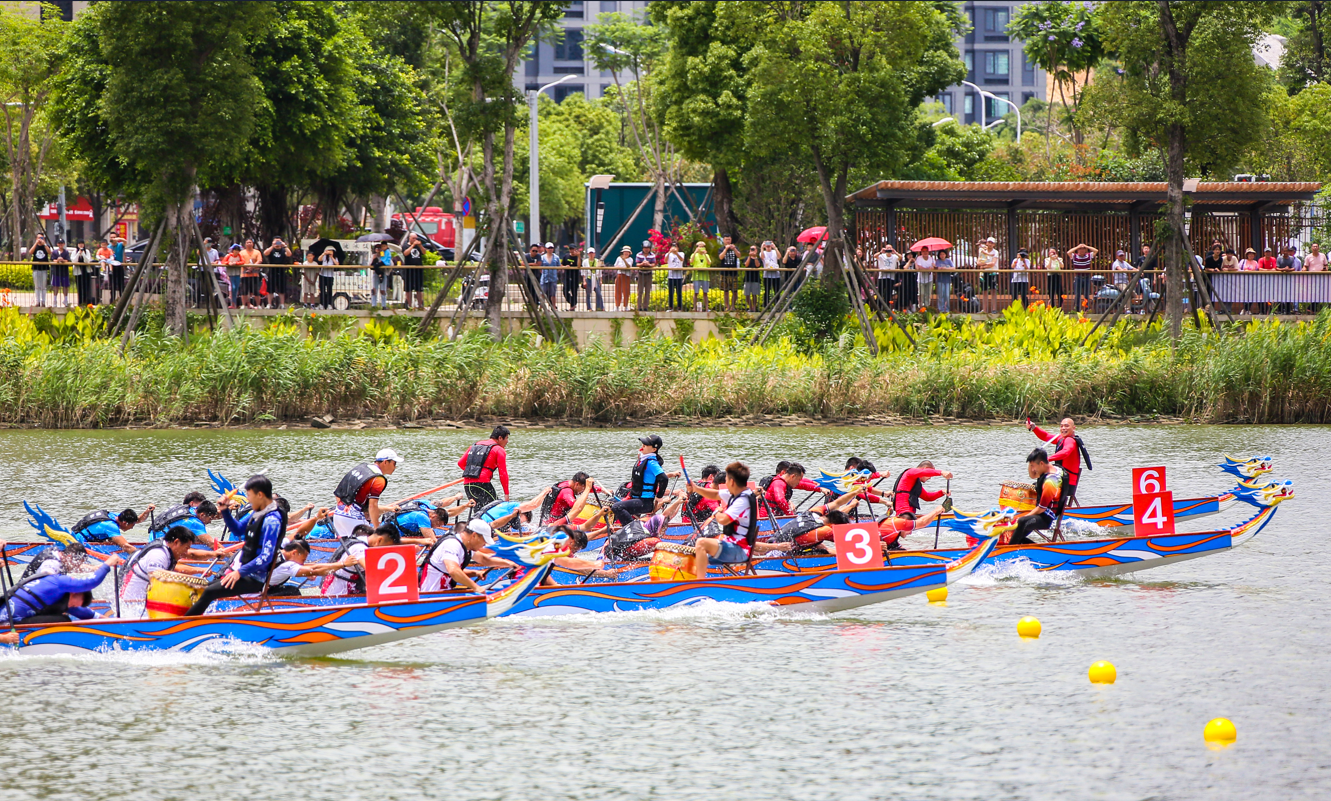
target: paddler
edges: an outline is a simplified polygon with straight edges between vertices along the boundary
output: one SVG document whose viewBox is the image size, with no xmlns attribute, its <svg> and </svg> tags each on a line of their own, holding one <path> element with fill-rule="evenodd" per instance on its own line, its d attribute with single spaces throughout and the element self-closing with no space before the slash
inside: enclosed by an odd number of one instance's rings
<svg viewBox="0 0 1331 801">
<path fill-rule="evenodd" d="M 339 537 L 350 536 L 353 529 L 360 524 L 367 524 L 373 527 L 378 525 L 381 510 L 379 500 L 387 485 L 387 477 L 393 474 L 403 460 L 392 448 L 385 448 L 378 452 L 373 463 L 360 463 L 343 477 L 337 486 L 334 493 L 338 503 L 333 516 L 334 529 Z"/>
<path fill-rule="evenodd" d="M 687 493 L 681 490 L 676 490 L 674 498 L 653 514 L 633 520 L 606 538 L 602 554 L 607 561 L 626 561 L 638 559 L 650 558 L 667 524 L 683 506 Z"/>
<path fill-rule="evenodd" d="M 33 576 L 40 576 L 75 573 L 81 572 L 88 559 L 86 547 L 80 542 L 75 541 L 67 545 L 53 544 L 45 546 L 31 559 L 20 577 L 21 582 Z"/>
<path fill-rule="evenodd" d="M 97 510 L 86 515 L 73 525 L 69 532 L 80 541 L 86 544 L 104 542 L 111 542 L 127 553 L 134 553 L 136 549 L 123 535 L 139 523 L 148 520 L 156 506 L 149 505 L 141 516 L 128 508 L 115 515 L 107 510 Z"/>
<path fill-rule="evenodd" d="M 112 555 L 94 571 L 90 577 L 59 574 L 36 576 L 19 582 L 6 593 L 0 603 L 0 625 L 26 624 L 67 623 L 73 618 L 84 620 L 97 617 L 89 607 L 93 599 L 92 591 L 103 582 L 111 568 L 124 562 L 120 556 Z M 0 642 L 15 643 L 15 637 Z M 6 544 L 0 540 L 0 550 Z"/>
<path fill-rule="evenodd" d="M 892 510 L 895 517 L 913 520 L 919 516 L 920 500 L 935 501 L 944 497 L 945 493 L 940 490 L 926 490 L 923 483 L 934 477 L 942 477 L 949 480 L 954 476 L 951 472 L 937 470 L 931 461 L 925 460 L 916 467 L 903 471 L 898 477 L 892 491 Z"/>
<path fill-rule="evenodd" d="M 349 536 L 340 538 L 340 544 L 328 562 L 335 565 L 321 586 L 321 594 L 328 596 L 341 596 L 365 593 L 363 558 L 366 550 L 375 536 L 375 530 L 367 524 L 362 524 L 355 527 Z"/>
<path fill-rule="evenodd" d="M 448 504 L 460 501 L 463 497 L 462 492 L 441 501 L 439 505 L 427 501 L 419 500 L 407 501 L 385 516 L 382 524 L 397 528 L 402 543 L 428 546 L 433 544 L 437 538 L 433 530 L 447 527 L 450 517 L 471 506 L 475 502 L 468 500 L 456 506 L 448 507 Z"/>
<path fill-rule="evenodd" d="M 746 563 L 756 542 L 757 528 L 757 501 L 755 493 L 748 486 L 750 472 L 747 466 L 737 461 L 726 466 L 724 473 L 725 488 L 719 490 L 702 487 L 689 483 L 688 490 L 719 501 L 724 511 L 717 512 L 712 518 L 723 529 L 721 538 L 700 537 L 695 544 L 695 576 L 705 577 L 708 564 L 723 565 Z"/>
<path fill-rule="evenodd" d="M 764 498 L 772 508 L 784 515 L 792 514 L 790 503 L 794 490 L 820 492 L 829 499 L 833 496 L 832 492 L 805 478 L 805 468 L 799 462 L 788 462 L 783 471 L 778 473 L 767 485 Z"/>
<path fill-rule="evenodd" d="M 224 524 L 234 534 L 242 538 L 242 545 L 233 562 L 220 578 L 212 581 L 204 590 L 201 596 L 186 613 L 187 617 L 202 615 L 213 600 L 262 592 L 268 579 L 269 572 L 278 560 L 280 548 L 287 528 L 287 515 L 275 500 L 272 484 L 266 475 L 254 475 L 244 484 L 244 491 L 251 510 L 247 524 L 243 528 L 231 517 L 230 510 L 233 499 L 225 495 L 220 506 Z"/>
<path fill-rule="evenodd" d="M 145 605 L 152 574 L 159 570 L 173 571 L 193 575 L 202 575 L 206 569 L 178 563 L 189 555 L 190 549 L 196 540 L 194 533 L 184 526 L 175 526 L 133 555 L 127 563 L 123 585 L 119 590 L 121 594 L 120 615 L 126 619 L 143 619 L 146 615 Z"/>
<path fill-rule="evenodd" d="M 189 504 L 190 496 L 186 496 L 186 502 L 169 508 L 162 516 L 156 517 L 149 531 L 150 540 L 158 539 L 169 529 L 178 525 L 188 528 L 195 534 L 197 540 L 209 544 L 212 548 L 217 548 L 217 541 L 207 530 L 207 525 L 220 518 L 220 513 L 215 503 L 201 498 L 194 504 Z"/>
<path fill-rule="evenodd" d="M 665 471 L 659 452 L 664 443 L 660 436 L 653 434 L 639 438 L 639 455 L 631 476 L 628 497 L 614 504 L 612 510 L 620 526 L 626 525 L 635 517 L 652 513 L 655 509 L 657 498 L 664 497 L 668 478 L 679 477 L 679 471 L 669 472 Z"/>
<path fill-rule="evenodd" d="M 558 483 L 551 487 L 553 497 L 546 515 L 547 520 L 554 521 L 566 518 L 569 512 L 575 506 L 578 497 L 586 492 L 590 481 L 594 492 L 608 495 L 605 489 L 594 483 L 586 472 L 578 471 L 569 479 Z"/>
<path fill-rule="evenodd" d="M 518 567 L 513 562 L 493 556 L 484 550 L 495 542 L 491 526 L 483 520 L 472 518 L 461 532 L 449 534 L 439 539 L 426 554 L 420 578 L 420 592 L 434 592 L 458 588 L 465 588 L 477 593 L 484 593 L 483 589 L 465 569 L 472 564 L 489 567 Z"/>
<path fill-rule="evenodd" d="M 491 504 L 476 516 L 495 530 L 507 529 L 521 533 L 532 532 L 533 512 L 540 508 L 545 498 L 551 491 L 551 487 L 546 487 L 534 497 L 524 502 L 504 501 Z"/>
<path fill-rule="evenodd" d="M 463 472 L 463 484 L 466 497 L 476 502 L 476 508 L 480 508 L 499 499 L 492 482 L 493 477 L 497 472 L 503 492 L 503 500 L 508 501 L 510 497 L 506 450 L 509 441 L 510 431 L 504 425 L 494 426 L 490 438 L 474 443 L 458 461 L 458 466 Z"/>
<path fill-rule="evenodd" d="M 716 512 L 719 502 L 713 499 L 706 498 L 696 493 L 690 493 L 687 500 L 686 507 L 690 514 L 688 516 L 699 522 L 708 519 Z M 722 471 L 717 465 L 709 464 L 701 470 L 699 486 L 716 489 L 717 477 L 721 475 Z"/>
<path fill-rule="evenodd" d="M 1027 456 L 1028 475 L 1035 483 L 1036 504 L 1034 508 L 1018 516 L 1009 544 L 1027 544 L 1032 542 L 1030 535 L 1037 531 L 1044 531 L 1052 528 L 1063 509 L 1063 473 L 1059 468 L 1051 464 L 1046 451 L 1038 447 Z"/>
<path fill-rule="evenodd" d="M 1075 422 L 1070 418 L 1065 418 L 1060 422 L 1058 435 L 1051 435 L 1028 419 L 1027 428 L 1042 441 L 1053 445 L 1055 450 L 1048 460 L 1062 469 L 1066 479 L 1064 504 L 1070 501 L 1077 506 L 1076 495 L 1084 457 L 1086 469 L 1093 469 L 1089 455 L 1084 443 L 1076 433 Z"/>
</svg>

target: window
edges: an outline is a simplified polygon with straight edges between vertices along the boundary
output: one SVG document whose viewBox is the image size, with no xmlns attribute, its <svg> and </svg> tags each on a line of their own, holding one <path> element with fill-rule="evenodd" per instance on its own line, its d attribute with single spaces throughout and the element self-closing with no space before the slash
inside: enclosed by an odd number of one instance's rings
<svg viewBox="0 0 1331 801">
<path fill-rule="evenodd" d="M 1005 8 L 986 8 L 984 11 L 984 31 L 987 33 L 1005 34 L 1009 21 L 1009 11 Z"/>
<path fill-rule="evenodd" d="M 537 44 L 533 42 L 528 48 L 524 56 L 525 62 L 525 73 L 527 77 L 534 78 L 538 76 L 540 72 L 539 65 L 539 48 Z"/>
<path fill-rule="evenodd" d="M 554 99 L 557 103 L 561 102 L 569 96 L 578 93 L 584 93 L 584 86 L 579 84 L 560 84 L 552 89 Z"/>
<path fill-rule="evenodd" d="M 618 11 L 618 2 L 615 0 L 601 0 L 600 5 L 600 13 L 610 13 Z"/>
<path fill-rule="evenodd" d="M 1035 86 L 1035 66 L 1026 56 L 1023 51 L 1022 60 L 1022 86 Z"/>
<path fill-rule="evenodd" d="M 581 61 L 583 57 L 583 30 L 575 28 L 564 29 L 562 41 L 555 45 L 555 60 L 574 60 Z"/>
<path fill-rule="evenodd" d="M 973 74 L 974 68 L 974 53 L 969 51 L 964 53 L 963 57 L 965 68 L 968 74 L 968 75 Z"/>
<path fill-rule="evenodd" d="M 1022 93 L 1021 98 L 1021 104 L 1024 106 L 1028 102 L 1036 97 L 1036 93 L 1027 91 Z"/>
<path fill-rule="evenodd" d="M 569 7 L 565 11 L 564 18 L 575 18 L 580 19 L 584 17 L 584 2 L 581 0 L 577 0 L 569 3 Z"/>
<path fill-rule="evenodd" d="M 580 64 L 579 65 L 565 66 L 555 66 L 553 69 L 553 73 L 557 75 L 581 75 L 585 73 L 584 66 Z"/>
<path fill-rule="evenodd" d="M 987 97 L 985 98 L 986 104 L 985 112 L 988 120 L 994 120 L 1000 118 L 1005 114 L 1011 112 L 1011 106 L 1005 103 Z M 1009 93 L 1005 92 L 994 92 L 995 96 L 1004 100 L 1010 100 Z"/>
<path fill-rule="evenodd" d="M 945 93 L 940 95 L 938 99 L 941 103 L 946 113 L 950 116 L 953 112 L 953 95 L 950 93 Z"/>
<path fill-rule="evenodd" d="M 964 96 L 963 109 L 965 114 L 970 115 L 974 113 L 974 96 L 969 92 Z"/>
<path fill-rule="evenodd" d="M 1007 76 L 1009 73 L 1009 62 L 1010 54 L 1005 51 L 991 51 L 985 53 L 985 73 L 989 76 Z"/>
</svg>

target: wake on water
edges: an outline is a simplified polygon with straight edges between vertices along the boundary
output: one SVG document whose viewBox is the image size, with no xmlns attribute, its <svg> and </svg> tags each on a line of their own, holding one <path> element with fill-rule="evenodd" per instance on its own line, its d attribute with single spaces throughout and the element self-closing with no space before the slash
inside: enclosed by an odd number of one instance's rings
<svg viewBox="0 0 1331 801">
<path fill-rule="evenodd" d="M 66 660 L 85 663 L 109 663 L 145 667 L 171 667 L 192 665 L 249 664 L 274 663 L 284 661 L 275 657 L 272 651 L 257 645 L 223 638 L 202 642 L 190 651 L 134 651 L 112 648 L 81 654 L 57 654 L 29 655 L 21 648 L 0 645 L 0 664 L 27 661 Z"/>
</svg>

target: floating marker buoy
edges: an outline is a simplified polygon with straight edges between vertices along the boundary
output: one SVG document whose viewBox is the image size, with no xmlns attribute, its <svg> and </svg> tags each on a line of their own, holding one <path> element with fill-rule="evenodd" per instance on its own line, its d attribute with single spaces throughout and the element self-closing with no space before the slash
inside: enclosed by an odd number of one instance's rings
<svg viewBox="0 0 1331 801">
<path fill-rule="evenodd" d="M 1236 728 L 1230 720 L 1223 718 L 1216 718 L 1207 723 L 1204 730 L 1204 739 L 1207 743 L 1227 745 L 1233 743 L 1236 739 Z"/>
<path fill-rule="evenodd" d="M 1042 628 L 1040 621 L 1033 617 L 1027 616 L 1020 619 L 1017 625 L 1017 633 L 1023 638 L 1032 639 L 1036 639 L 1041 636 Z"/>
<path fill-rule="evenodd" d="M 1114 665 L 1106 661 L 1097 661 L 1090 666 L 1088 673 L 1090 681 L 1095 684 L 1113 684 L 1116 680 L 1116 669 Z"/>
<path fill-rule="evenodd" d="M 948 590 L 945 586 L 930 590 L 928 590 L 926 594 L 927 600 L 932 603 L 946 602 L 948 595 Z"/>
</svg>

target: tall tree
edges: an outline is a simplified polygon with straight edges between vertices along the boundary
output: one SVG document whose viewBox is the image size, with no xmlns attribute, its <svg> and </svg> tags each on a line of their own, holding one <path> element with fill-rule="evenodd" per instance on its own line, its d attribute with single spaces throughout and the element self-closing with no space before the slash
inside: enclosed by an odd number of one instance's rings
<svg viewBox="0 0 1331 801">
<path fill-rule="evenodd" d="M 1157 147 L 1163 152 L 1168 183 L 1165 230 L 1160 232 L 1166 279 L 1166 313 L 1173 337 L 1180 337 L 1183 319 L 1185 202 L 1183 190 L 1187 163 L 1192 163 L 1197 172 L 1222 175 L 1242 158 L 1243 152 L 1263 131 L 1262 94 L 1272 78 L 1255 63 L 1250 50 L 1274 12 L 1269 3 L 1138 0 L 1100 5 L 1098 9 L 1107 46 L 1116 54 L 1125 72 L 1121 86 L 1126 95 L 1120 106 L 1131 145 Z"/>
<path fill-rule="evenodd" d="M 65 60 L 63 41 L 68 27 L 54 6 L 44 4 L 38 16 L 20 4 L 6 3 L 0 9 L 0 101 L 3 105 L 5 159 L 9 168 L 10 188 L 9 214 L 13 257 L 17 260 L 20 248 L 26 245 L 35 223 L 36 187 L 53 142 L 58 112 L 50 102 L 55 80 Z"/>
<path fill-rule="evenodd" d="M 1081 91 L 1090 80 L 1090 70 L 1103 58 L 1104 50 L 1097 23 L 1088 3 L 1059 0 L 1043 0 L 1022 5 L 1017 11 L 1008 29 L 1013 36 L 1023 41 L 1026 58 L 1046 71 L 1053 78 L 1061 103 L 1069 110 L 1068 119 L 1074 143 L 1079 145 L 1083 143 L 1084 129 L 1079 116 Z M 1054 105 L 1051 97 L 1046 110 L 1046 151 L 1048 155 Z"/>
<path fill-rule="evenodd" d="M 845 200 L 851 175 L 890 176 L 916 158 L 925 143 L 917 110 L 923 99 L 964 78 L 964 70 L 952 40 L 960 20 L 931 3 L 845 1 L 832 3 L 779 2 L 743 5 L 766 33 L 746 57 L 750 66 L 746 138 L 748 148 L 757 153 L 773 151 L 805 154 L 815 169 L 827 216 L 828 239 L 826 264 L 836 266 L 844 244 Z"/>
<path fill-rule="evenodd" d="M 489 245 L 486 255 L 490 279 L 487 315 L 492 336 L 496 339 L 502 337 L 501 311 L 507 288 L 514 167 L 514 147 L 523 97 L 512 82 L 515 70 L 531 42 L 561 18 L 568 2 L 462 0 L 448 3 L 424 2 L 416 4 L 413 10 L 425 24 L 432 24 L 456 46 L 468 92 L 467 100 L 453 111 L 463 138 L 479 139 L 482 152 L 481 185 L 487 196 L 485 222 Z"/>
<path fill-rule="evenodd" d="M 1327 39 L 1331 32 L 1331 5 L 1325 0 L 1301 0 L 1283 4 L 1296 27 L 1292 35 L 1288 37 L 1279 70 L 1282 82 L 1291 95 L 1297 93 L 1307 86 L 1331 79 L 1327 56 Z"/>
</svg>

